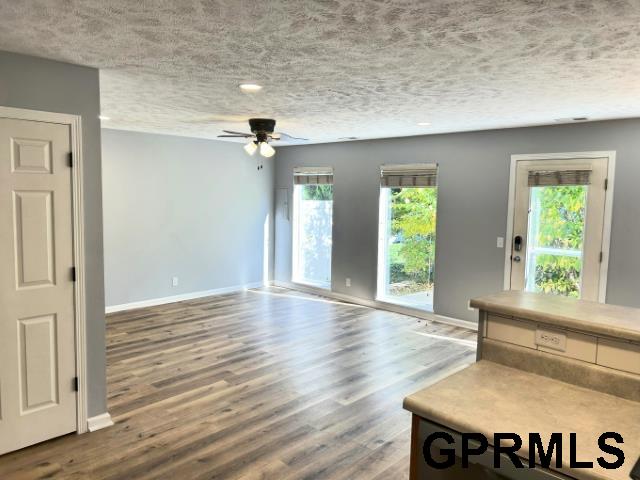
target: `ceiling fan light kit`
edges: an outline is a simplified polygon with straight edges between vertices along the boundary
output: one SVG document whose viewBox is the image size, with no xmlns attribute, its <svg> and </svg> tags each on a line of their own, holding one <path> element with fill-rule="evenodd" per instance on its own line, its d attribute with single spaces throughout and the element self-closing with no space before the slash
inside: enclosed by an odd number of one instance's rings
<svg viewBox="0 0 640 480">
<path fill-rule="evenodd" d="M 269 141 L 275 141 L 284 139 L 304 141 L 309 139 L 294 137 L 285 133 L 274 133 L 276 122 L 274 119 L 259 118 L 250 118 L 249 123 L 250 129 L 252 133 L 248 133 L 226 130 L 222 130 L 225 134 L 217 136 L 220 138 L 245 138 L 250 140 L 244 147 L 245 152 L 252 156 L 258 151 L 262 157 L 270 158 L 275 155 L 276 151 L 269 143 Z"/>
<path fill-rule="evenodd" d="M 249 143 L 244 146 L 244 150 L 245 150 L 247 154 L 251 155 L 251 156 L 255 154 L 255 153 L 258 149 L 258 147 L 255 142 L 256 141 L 250 141 Z"/>
<path fill-rule="evenodd" d="M 261 142 L 260 145 L 260 154 L 264 157 L 268 158 L 272 157 L 275 153 L 275 149 L 270 145 L 266 142 Z"/>
</svg>

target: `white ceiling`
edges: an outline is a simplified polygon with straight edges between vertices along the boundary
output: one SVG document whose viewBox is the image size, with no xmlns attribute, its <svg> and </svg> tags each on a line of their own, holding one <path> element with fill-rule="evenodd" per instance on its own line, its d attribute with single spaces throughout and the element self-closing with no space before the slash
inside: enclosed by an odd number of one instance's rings
<svg viewBox="0 0 640 480">
<path fill-rule="evenodd" d="M 102 113 L 112 118 L 105 127 L 213 138 L 224 128 L 247 130 L 246 119 L 252 116 L 270 116 L 279 121 L 276 129 L 320 143 L 346 137 L 373 138 L 554 123 L 557 118 L 582 117 L 602 119 L 640 116 L 640 0 L 306 0 L 302 1 L 194 0 L 24 0 L 0 2 L 0 49 L 39 56 L 100 68 Z M 265 86 L 260 94 L 240 93 L 237 84 L 249 81 Z M 423 121 L 432 122 L 429 128 L 415 125 Z"/>
</svg>

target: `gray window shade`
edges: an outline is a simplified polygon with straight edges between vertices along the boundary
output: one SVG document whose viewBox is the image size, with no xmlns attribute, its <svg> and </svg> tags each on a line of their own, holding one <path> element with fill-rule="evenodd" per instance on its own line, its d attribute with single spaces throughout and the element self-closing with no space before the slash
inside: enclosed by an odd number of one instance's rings
<svg viewBox="0 0 640 480">
<path fill-rule="evenodd" d="M 383 165 L 381 168 L 381 187 L 437 187 L 437 164 L 413 164 L 411 165 Z"/>
<path fill-rule="evenodd" d="M 590 180 L 591 170 L 583 169 L 581 170 L 569 170 L 547 171 L 530 171 L 528 175 L 528 184 L 530 187 L 537 186 L 550 186 L 573 185 L 590 185 Z"/>
<path fill-rule="evenodd" d="M 331 184 L 333 183 L 333 169 L 330 167 L 296 167 L 294 170 L 294 185 L 308 185 Z"/>
</svg>

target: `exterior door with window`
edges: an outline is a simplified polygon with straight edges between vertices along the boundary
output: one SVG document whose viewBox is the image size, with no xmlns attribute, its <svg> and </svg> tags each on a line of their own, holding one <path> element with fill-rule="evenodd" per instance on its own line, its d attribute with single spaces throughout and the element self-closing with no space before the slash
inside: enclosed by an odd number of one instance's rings
<svg viewBox="0 0 640 480">
<path fill-rule="evenodd" d="M 517 161 L 512 243 L 510 289 L 560 295 L 598 301 L 600 289 L 606 191 L 606 180 L 608 169 L 608 158 L 586 159 L 577 158 L 565 160 Z"/>
</svg>

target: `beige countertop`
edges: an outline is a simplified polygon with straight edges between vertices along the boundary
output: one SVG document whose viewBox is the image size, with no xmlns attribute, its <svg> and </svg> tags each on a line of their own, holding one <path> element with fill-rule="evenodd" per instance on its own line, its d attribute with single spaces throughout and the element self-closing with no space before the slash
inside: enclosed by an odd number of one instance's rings
<svg viewBox="0 0 640 480">
<path fill-rule="evenodd" d="M 523 446 L 518 455 L 528 459 L 528 433 L 534 432 L 540 433 L 544 442 L 548 442 L 551 432 L 563 432 L 563 464 L 568 466 L 559 470 L 573 478 L 583 480 L 622 479 L 629 480 L 631 469 L 640 456 L 640 403 L 627 400 L 500 365 L 487 361 L 481 361 L 427 388 L 404 398 L 404 408 L 419 416 L 459 432 L 478 432 L 484 434 L 491 443 L 494 432 L 513 432 L 521 435 Z M 613 431 L 621 434 L 625 445 L 616 445 L 625 452 L 625 463 L 621 468 L 614 470 L 602 469 L 597 462 L 597 458 L 603 456 L 609 461 L 615 461 L 613 457 L 605 454 L 598 448 L 598 438 L 603 433 Z M 576 432 L 578 460 L 594 462 L 594 469 L 569 469 L 569 432 Z"/>
<path fill-rule="evenodd" d="M 470 305 L 475 308 L 504 315 L 517 317 L 549 325 L 574 329 L 589 333 L 638 342 L 640 342 L 640 309 L 604 304 L 552 295 L 546 295 L 517 291 L 505 291 L 499 293 L 476 298 L 471 301 Z"/>
</svg>

